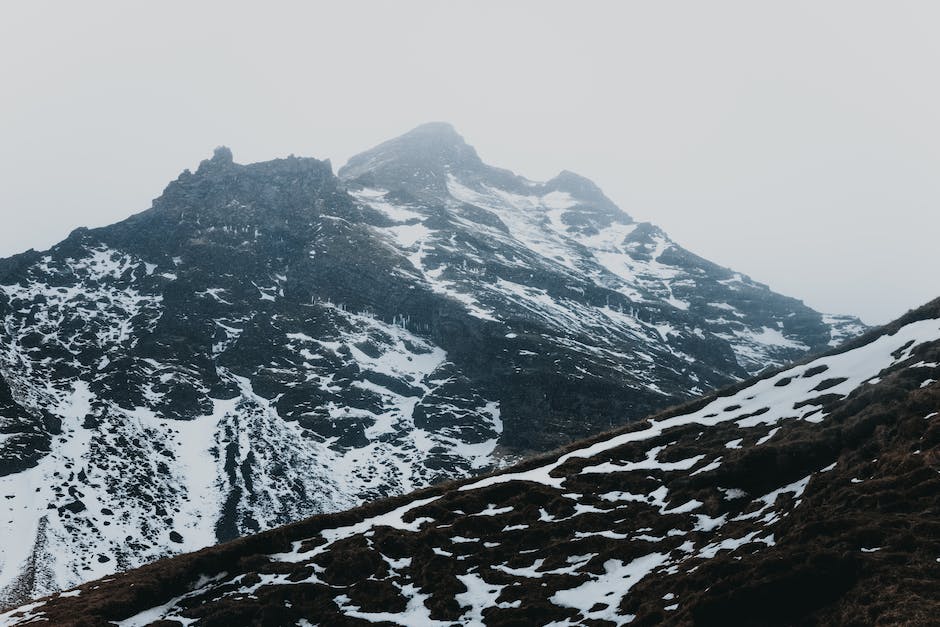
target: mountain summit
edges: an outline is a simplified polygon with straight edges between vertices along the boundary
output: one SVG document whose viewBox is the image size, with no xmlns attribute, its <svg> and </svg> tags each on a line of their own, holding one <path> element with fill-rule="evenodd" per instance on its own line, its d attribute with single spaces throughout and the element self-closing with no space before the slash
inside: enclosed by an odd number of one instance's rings
<svg viewBox="0 0 940 627">
<path fill-rule="evenodd" d="M 426 190 L 440 193 L 446 190 L 447 174 L 452 171 L 477 172 L 491 169 L 481 161 L 474 148 L 468 145 L 449 123 L 435 122 L 422 125 L 399 137 L 385 142 L 374 148 L 353 157 L 338 173 L 341 178 L 351 179 L 366 176 L 379 185 L 396 186 L 405 185 L 414 190 Z"/>
<path fill-rule="evenodd" d="M 797 301 L 680 248 L 654 225 L 634 222 L 589 181 L 567 172 L 544 184 L 486 165 L 449 126 L 432 123 L 355 157 L 335 176 L 328 161 L 294 157 L 247 165 L 236 163 L 226 147 L 170 183 L 151 208 L 109 227 L 77 230 L 47 252 L 30 251 L 0 262 L 0 492 L 9 526 L 0 543 L 0 600 L 22 600 L 169 555 L 450 479 L 471 476 L 611 427 L 834 344 L 862 330 L 858 320 L 821 315 Z"/>
</svg>

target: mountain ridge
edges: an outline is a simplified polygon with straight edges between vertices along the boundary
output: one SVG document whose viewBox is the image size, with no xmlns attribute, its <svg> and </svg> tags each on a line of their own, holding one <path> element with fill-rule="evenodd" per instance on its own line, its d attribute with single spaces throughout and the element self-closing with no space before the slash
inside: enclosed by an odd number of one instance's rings
<svg viewBox="0 0 940 627">
<path fill-rule="evenodd" d="M 329 161 L 294 157 L 241 166 L 223 146 L 193 172 L 184 171 L 146 211 L 106 228 L 79 229 L 51 249 L 0 260 L 0 375 L 10 390 L 0 426 L 0 488 L 12 533 L 0 547 L 0 597 L 23 599 L 182 551 L 445 480 L 474 474 L 632 419 L 838 341 L 862 328 L 849 319 L 833 324 L 802 304 L 679 248 L 654 226 L 638 224 L 575 179 L 538 184 L 490 166 L 426 170 L 386 160 L 350 180 L 334 176 Z M 407 171 L 431 174 L 401 179 Z"/>
</svg>

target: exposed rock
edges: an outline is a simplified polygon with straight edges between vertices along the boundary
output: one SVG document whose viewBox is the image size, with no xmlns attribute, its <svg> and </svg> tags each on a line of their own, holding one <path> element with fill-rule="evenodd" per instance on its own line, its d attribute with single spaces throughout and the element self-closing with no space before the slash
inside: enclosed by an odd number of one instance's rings
<svg viewBox="0 0 940 627">
<path fill-rule="evenodd" d="M 465 625 L 806 625 L 933 624 L 940 613 L 940 522 L 940 303 L 939 299 L 892 324 L 808 363 L 773 372 L 489 476 L 464 480 L 308 520 L 192 554 L 171 558 L 2 615 L 7 624 L 100 624 L 120 620 L 174 621 L 193 626 L 326 624 Z M 823 378 L 842 381 L 829 387 L 831 398 L 809 407 Z"/>
<path fill-rule="evenodd" d="M 835 339 L 836 328 L 803 304 L 682 250 L 653 225 L 637 224 L 587 180 L 567 172 L 543 185 L 486 165 L 451 127 L 433 123 L 360 155 L 334 176 L 330 162 L 294 157 L 249 165 L 235 164 L 227 147 L 171 182 L 150 209 L 109 227 L 77 230 L 53 248 L 0 261 L 0 374 L 10 387 L 0 386 L 0 485 L 11 527 L 0 543 L 0 598 L 22 599 L 169 555 L 370 500 L 477 473 L 628 421 L 827 345 Z M 69 511 L 72 488 L 80 489 L 85 510 Z M 167 541 L 174 530 L 183 541 Z"/>
</svg>

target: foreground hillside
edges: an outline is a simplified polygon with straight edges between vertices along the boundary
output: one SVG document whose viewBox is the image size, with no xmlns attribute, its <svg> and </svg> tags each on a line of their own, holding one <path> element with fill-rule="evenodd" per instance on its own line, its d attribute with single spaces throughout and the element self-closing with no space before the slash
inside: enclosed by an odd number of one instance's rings
<svg viewBox="0 0 940 627">
<path fill-rule="evenodd" d="M 463 625 L 844 624 L 929 624 L 940 615 L 940 325 L 940 299 L 832 353 L 758 379 L 494 475 L 432 488 L 339 514 L 325 515 L 89 584 L 2 615 L 0 624 L 118 625 Z"/>
<path fill-rule="evenodd" d="M 0 536 L 0 603 L 20 602 L 164 557 L 447 480 L 479 474 L 644 416 L 833 343 L 862 329 L 856 320 L 823 315 L 744 276 L 686 252 L 653 226 L 635 222 L 586 179 L 567 173 L 541 184 L 485 164 L 451 127 L 432 123 L 358 156 L 336 177 L 328 162 L 294 157 L 242 166 L 224 148 L 171 183 L 149 209 L 111 227 L 78 230 L 52 249 L 0 260 L 0 506 L 6 528 Z"/>
</svg>

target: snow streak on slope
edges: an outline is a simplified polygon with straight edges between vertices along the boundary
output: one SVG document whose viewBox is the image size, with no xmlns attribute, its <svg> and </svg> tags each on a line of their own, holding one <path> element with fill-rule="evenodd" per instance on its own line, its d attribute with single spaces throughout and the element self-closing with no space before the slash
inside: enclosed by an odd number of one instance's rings
<svg viewBox="0 0 940 627">
<path fill-rule="evenodd" d="M 654 225 L 634 222 L 628 215 L 579 189 L 569 192 L 556 188 L 563 183 L 540 183 L 447 167 L 444 190 L 432 193 L 433 203 L 371 187 L 350 188 L 354 197 L 388 217 L 392 224 L 380 228 L 432 290 L 464 304 L 469 314 L 484 320 L 508 322 L 536 315 L 555 333 L 580 333 L 599 339 L 614 333 L 616 343 L 654 344 L 653 352 L 663 351 L 690 362 L 688 345 L 711 339 L 726 340 L 742 370 L 754 373 L 770 365 L 780 365 L 812 348 L 804 340 L 807 323 L 796 322 L 795 313 L 772 312 L 767 289 L 745 277 L 701 260 L 678 246 Z M 850 319 L 829 317 L 842 339 L 853 332 Z M 634 357 L 627 367 L 642 372 L 642 364 Z"/>
<path fill-rule="evenodd" d="M 447 228 L 431 229 L 415 204 L 397 205 L 385 199 L 388 192 L 365 188 L 354 192 L 357 197 L 393 220 L 392 225 L 377 228 L 407 260 L 416 277 L 431 290 L 461 303 L 470 315 L 482 320 L 502 323 L 506 327 L 505 337 L 511 341 L 521 336 L 548 344 L 537 352 L 520 347 L 524 354 L 540 356 L 549 351 L 561 350 L 576 356 L 578 363 L 574 378 L 595 378 L 613 375 L 635 379 L 645 390 L 667 394 L 659 389 L 664 376 L 683 380 L 692 394 L 705 391 L 694 368 L 695 358 L 683 349 L 689 329 L 678 328 L 665 320 L 654 323 L 642 318 L 640 306 L 624 308 L 623 303 L 585 302 L 584 289 L 577 284 L 584 278 L 574 274 L 566 277 L 569 283 L 560 293 L 549 285 L 532 285 L 528 270 L 547 262 L 549 268 L 558 269 L 546 241 L 560 239 L 550 231 L 542 241 L 521 217 L 517 219 L 519 237 L 514 238 L 501 231 L 462 219 L 457 210 Z M 485 236 L 494 240 L 501 250 L 512 253 L 515 261 L 498 254 L 500 270 L 494 271 L 494 262 L 472 244 Z M 549 331 L 537 333 L 534 324 Z M 513 212 L 508 211 L 499 218 L 508 218 Z M 625 351 L 626 346 L 634 346 L 637 350 Z"/>
<path fill-rule="evenodd" d="M 698 571 L 712 566 L 725 573 L 793 539 L 786 522 L 803 515 L 804 501 L 829 488 L 833 475 L 850 487 L 866 481 L 842 476 L 841 464 L 861 464 L 875 474 L 878 460 L 859 459 L 875 440 L 862 432 L 873 418 L 881 424 L 888 419 L 868 408 L 890 379 L 890 395 L 913 394 L 923 401 L 940 402 L 916 384 L 940 370 L 940 318 L 914 320 L 849 351 L 828 355 L 761 379 L 685 411 L 652 419 L 627 431 L 578 446 L 557 458 L 460 485 L 458 489 L 436 489 L 334 518 L 316 519 L 269 536 L 269 544 L 280 548 L 257 556 L 250 569 L 212 573 L 173 598 L 138 601 L 128 625 L 165 618 L 199 626 L 218 611 L 235 618 L 264 608 L 271 624 L 330 623 L 348 619 L 404 625 L 475 624 L 521 621 L 559 626 L 602 620 L 625 626 L 643 614 L 645 622 L 666 620 L 709 592 L 688 586 Z M 24 624 L 28 617 L 52 617 L 69 605 L 67 597 L 5 615 L 3 625 Z M 924 442 L 937 413 L 915 415 L 903 431 Z M 866 539 L 876 532 L 862 528 L 854 549 L 861 557 L 879 553 Z M 778 599 L 764 595 L 761 602 L 805 607 L 804 599 Z M 853 507 L 865 492 L 830 507 Z M 917 481 L 937 481 L 919 471 Z M 707 577 L 703 586 L 722 584 Z M 860 448 L 838 448 L 839 441 Z M 88 586 L 80 594 L 95 594 Z"/>
<path fill-rule="evenodd" d="M 281 366 L 265 364 L 263 380 L 280 379 L 291 389 L 316 390 L 320 402 L 306 410 L 293 404 L 289 415 L 280 415 L 277 400 L 260 395 L 254 388 L 257 373 L 238 374 L 222 364 L 254 316 L 222 315 L 213 320 L 222 338 L 212 348 L 218 382 L 211 390 L 194 367 L 141 350 L 164 312 L 159 286 L 177 279 L 179 261 L 173 262 L 175 273 L 100 245 L 58 262 L 47 256 L 31 271 L 36 279 L 0 287 L 11 306 L 3 320 L 3 370 L 19 403 L 34 414 L 35 429 L 44 432 L 50 448 L 35 464 L 0 478 L 8 532 L 0 546 L 0 595 L 9 600 L 44 594 L 178 552 L 200 548 L 244 533 L 273 527 L 319 512 L 349 508 L 367 499 L 414 490 L 444 475 L 454 477 L 488 467 L 502 427 L 499 406 L 460 386 L 460 374 L 441 349 L 399 326 L 321 302 L 317 310 L 337 321 L 338 332 L 313 337 L 299 330 L 286 334 Z M 166 415 L 182 392 L 199 398 L 195 415 L 176 421 Z M 208 288 L 202 295 L 228 307 L 224 288 Z M 150 293 L 139 291 L 141 277 L 148 277 Z M 14 444 L 12 439 L 0 440 L 0 447 Z"/>
<path fill-rule="evenodd" d="M 680 311 L 690 310 L 690 302 L 676 296 L 678 292 L 701 289 L 698 283 L 704 278 L 675 262 L 668 263 L 667 253 L 681 250 L 661 230 L 648 224 L 637 224 L 624 213 L 602 214 L 589 221 L 577 210 L 584 202 L 565 192 L 553 191 L 541 197 L 519 195 L 482 184 L 480 193 L 462 184 L 451 174 L 447 188 L 454 199 L 492 211 L 507 225 L 512 236 L 547 260 L 560 263 L 594 285 L 615 290 L 637 304 L 630 309 L 637 320 L 642 320 L 641 308 L 648 303 L 664 303 Z M 776 354 L 781 349 L 808 350 L 806 345 L 788 338 L 777 330 L 764 328 L 755 333 L 753 324 L 731 324 L 723 335 L 715 322 L 705 328 L 729 341 L 743 366 L 751 372 L 782 361 Z M 751 281 L 734 273 L 726 283 L 732 292 L 737 284 L 753 286 Z M 655 326 L 658 315 L 649 311 L 649 322 Z M 724 305 L 723 309 L 736 310 L 731 305 Z"/>
<path fill-rule="evenodd" d="M 649 427 L 628 432 L 582 449 L 567 453 L 551 464 L 516 474 L 510 473 L 489 477 L 461 487 L 466 490 L 517 480 L 535 481 L 559 489 L 565 484 L 566 477 L 555 477 L 551 474 L 570 460 L 577 458 L 592 458 L 630 442 L 647 440 L 661 435 L 668 429 L 691 424 L 711 426 L 732 420 L 740 428 L 768 427 L 788 419 L 821 422 L 825 417 L 823 406 L 832 400 L 830 394 L 842 398 L 867 381 L 875 378 L 881 371 L 909 358 L 914 348 L 924 343 L 940 339 L 940 321 L 926 320 L 907 325 L 894 335 L 884 336 L 859 349 L 818 359 L 805 366 L 799 366 L 758 382 L 727 397 L 720 397 L 694 413 L 651 422 Z M 580 473 L 617 472 L 623 469 L 644 469 L 661 467 L 655 460 L 662 453 L 661 449 L 656 451 L 650 466 L 639 466 L 608 464 L 583 468 Z M 710 470 L 721 467 L 716 460 Z M 767 442 L 765 433 L 759 439 Z"/>
</svg>

